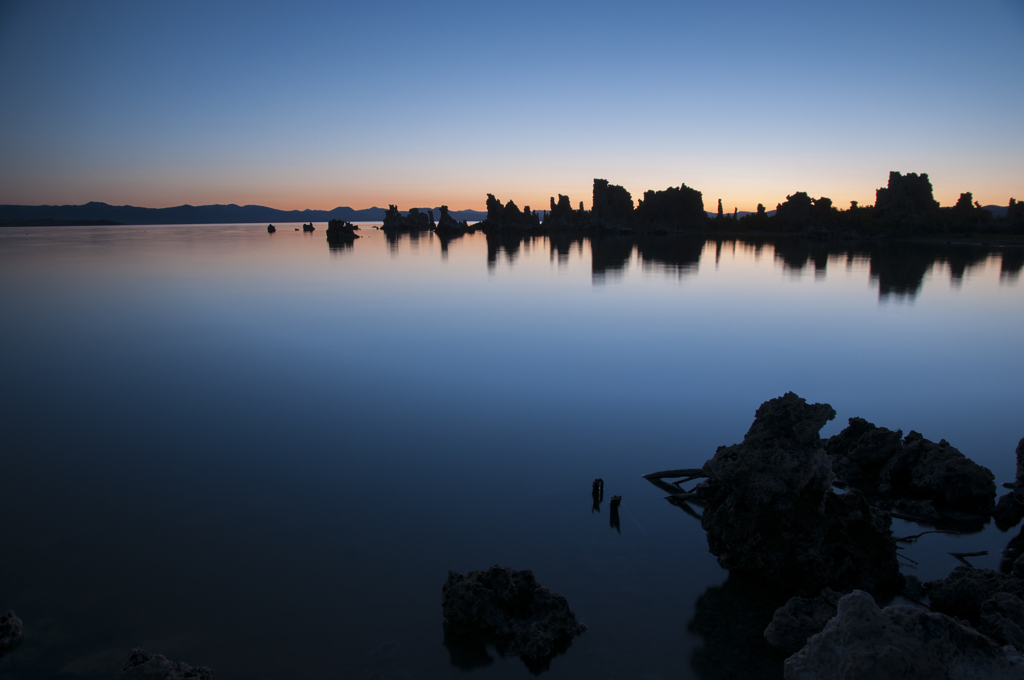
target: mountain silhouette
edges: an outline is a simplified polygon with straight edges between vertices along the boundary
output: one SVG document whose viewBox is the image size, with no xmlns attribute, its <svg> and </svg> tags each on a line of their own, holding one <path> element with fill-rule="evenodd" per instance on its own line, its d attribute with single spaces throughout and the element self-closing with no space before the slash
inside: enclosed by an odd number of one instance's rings
<svg viewBox="0 0 1024 680">
<path fill-rule="evenodd" d="M 130 206 L 114 206 L 100 202 L 91 202 L 83 205 L 42 206 L 0 205 L 0 223 L 26 220 L 39 221 L 46 220 L 56 226 L 100 220 L 132 225 L 249 223 L 289 223 L 328 222 L 333 219 L 351 222 L 364 221 L 383 221 L 387 209 L 375 207 L 358 210 L 348 207 L 338 207 L 332 210 L 281 210 L 255 205 L 240 206 L 235 204 L 195 206 L 187 205 L 165 208 L 149 208 Z M 487 215 L 479 210 L 448 211 L 452 217 L 458 220 L 478 221 Z"/>
</svg>

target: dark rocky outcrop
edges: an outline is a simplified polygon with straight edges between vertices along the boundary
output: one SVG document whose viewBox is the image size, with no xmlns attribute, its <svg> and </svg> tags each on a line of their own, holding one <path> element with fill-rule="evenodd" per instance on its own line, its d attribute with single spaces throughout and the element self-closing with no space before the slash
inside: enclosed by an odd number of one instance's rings
<svg viewBox="0 0 1024 680">
<path fill-rule="evenodd" d="M 848 427 L 828 440 L 825 445 L 826 451 L 832 458 L 832 466 L 837 478 L 850 483 L 878 488 L 881 467 L 902 449 L 902 430 L 892 431 L 885 428 L 880 428 L 862 418 L 855 417 L 849 419 Z"/>
<path fill-rule="evenodd" d="M 1015 489 L 1000 497 L 992 513 L 995 522 L 998 528 L 1004 531 L 1012 528 L 1020 523 L 1024 518 L 1024 492 Z"/>
<path fill-rule="evenodd" d="M 267 231 L 269 233 L 275 233 L 276 231 L 276 227 L 272 224 L 268 224 Z"/>
<path fill-rule="evenodd" d="M 467 221 L 460 221 L 456 220 L 450 216 L 448 207 L 445 204 L 440 207 L 440 218 L 435 228 L 435 233 L 442 235 L 455 235 L 464 234 L 471 231 Z"/>
<path fill-rule="evenodd" d="M 1001 644 L 1010 644 L 1024 650 L 1024 582 L 1015 574 L 1004 574 L 991 570 L 958 566 L 947 577 L 926 584 L 932 608 L 936 611 L 968 621 L 980 631 Z"/>
<path fill-rule="evenodd" d="M 764 636 L 768 643 L 785 654 L 790 655 L 802 648 L 810 637 L 822 631 L 828 622 L 836 615 L 838 602 L 841 595 L 826 587 L 818 596 L 811 598 L 795 596 L 775 612 L 771 622 L 764 631 Z"/>
<path fill-rule="evenodd" d="M 565 598 L 539 585 L 531 570 L 518 571 L 496 565 L 485 571 L 471 571 L 464 576 L 451 570 L 442 589 L 442 605 L 446 628 L 446 639 L 459 640 L 462 653 L 475 642 L 479 646 L 492 642 L 503 655 L 519 655 L 533 671 L 544 670 L 554 656 L 568 647 L 573 637 L 582 633 L 586 628 L 576 617 Z"/>
<path fill-rule="evenodd" d="M 125 680 L 212 680 L 214 674 L 208 667 L 193 667 L 181 662 L 173 662 L 161 655 L 151 653 L 139 648 L 135 648 L 130 653 L 123 666 L 119 677 Z"/>
<path fill-rule="evenodd" d="M 889 175 L 887 187 L 876 189 L 876 209 L 878 220 L 892 232 L 913 232 L 921 229 L 934 219 L 939 210 L 939 203 L 934 200 L 932 186 L 927 174 L 908 173 L 904 175 L 892 170 Z"/>
<path fill-rule="evenodd" d="M 833 473 L 817 432 L 836 413 L 828 404 L 809 404 L 792 392 L 762 404 L 742 443 L 718 449 L 715 456 L 702 467 L 708 479 L 696 487 L 696 493 L 705 506 L 701 519 L 710 550 L 724 568 L 750 574 L 791 592 L 817 592 L 826 585 L 844 591 L 857 588 L 878 592 L 894 592 L 901 583 L 888 513 L 869 506 L 857 490 L 841 495 L 832 491 Z"/>
<path fill-rule="evenodd" d="M 995 501 L 994 475 L 987 469 L 970 460 L 966 456 L 942 439 L 937 443 L 927 440 L 919 433 L 911 431 L 903 441 L 903 448 L 885 463 L 881 471 L 880 491 L 890 496 L 928 500 L 949 511 L 987 515 L 992 511 Z"/>
<path fill-rule="evenodd" d="M 21 619 L 17 616 L 13 610 L 9 610 L 0 617 L 0 657 L 1 657 L 15 648 L 21 643 L 23 626 Z"/>
<path fill-rule="evenodd" d="M 1016 474 L 1014 482 L 1006 485 L 1012 487 L 1011 492 L 1000 497 L 993 512 L 993 517 L 999 529 L 1005 531 L 1019 524 L 1024 518 L 1024 439 L 1021 439 L 1016 449 Z"/>
<path fill-rule="evenodd" d="M 410 209 L 407 214 L 403 216 L 396 205 L 389 205 L 383 221 L 382 229 L 386 231 L 405 233 L 414 232 L 429 231 L 435 227 L 433 211 L 428 209 L 425 213 L 416 208 Z"/>
<path fill-rule="evenodd" d="M 569 197 L 559 193 L 557 203 L 553 196 L 550 200 L 550 209 L 543 222 L 543 227 L 551 231 L 566 231 L 585 230 L 591 228 L 590 217 L 583 209 L 577 210 L 572 208 Z"/>
<path fill-rule="evenodd" d="M 512 200 L 503 205 L 493 194 L 487 194 L 486 206 L 487 210 L 487 218 L 474 226 L 488 233 L 505 230 L 517 231 L 522 230 L 535 229 L 540 227 L 540 216 L 527 206 L 521 211 Z"/>
<path fill-rule="evenodd" d="M 902 512 L 931 521 L 986 521 L 994 506 L 995 496 L 994 476 L 988 469 L 973 462 L 944 440 L 934 443 L 913 431 L 903 439 L 901 430 L 893 431 L 879 427 L 861 418 L 851 418 L 848 427 L 827 441 L 824 447 L 832 459 L 833 469 L 840 479 L 870 494 L 878 494 Z"/>
<path fill-rule="evenodd" d="M 1014 647 L 1003 647 L 979 632 L 946 615 L 911 606 L 895 606 L 879 609 L 870 595 L 862 591 L 855 591 L 839 600 L 837 614 L 819 634 L 809 639 L 805 647 L 785 661 L 786 680 L 874 680 L 878 678 L 899 678 L 903 680 L 934 680 L 960 678 L 1018 679 L 1024 676 L 1024 659 Z"/>
<path fill-rule="evenodd" d="M 652 230 L 658 229 L 691 231 L 707 228 L 707 214 L 704 209 L 702 193 L 683 184 L 678 188 L 672 187 L 659 191 L 645 191 L 642 200 L 639 201 L 636 212 L 636 223 L 638 228 Z"/>
<path fill-rule="evenodd" d="M 830 227 L 835 217 L 831 199 L 824 197 L 816 199 L 811 198 L 806 192 L 797 192 L 792 195 L 787 196 L 786 201 L 777 205 L 776 213 L 774 217 L 774 229 L 782 231 L 805 231 Z"/>
</svg>

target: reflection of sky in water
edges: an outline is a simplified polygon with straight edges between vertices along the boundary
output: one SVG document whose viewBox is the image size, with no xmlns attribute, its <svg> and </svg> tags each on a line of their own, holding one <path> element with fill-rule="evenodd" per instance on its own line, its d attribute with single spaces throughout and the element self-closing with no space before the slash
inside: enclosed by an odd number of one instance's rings
<svg viewBox="0 0 1024 680">
<path fill-rule="evenodd" d="M 488 240 L 480 234 L 443 243 L 433 235 L 389 241 L 372 229 L 348 248 L 328 249 L 321 224 L 314 234 L 236 225 L 221 227 L 70 228 L 0 231 L 0 398 L 1 496 L 11 509 L 0 573 L 0 609 L 15 608 L 33 634 L 7 668 L 27 678 L 103 666 L 135 644 L 213 668 L 219 677 L 352 675 L 459 677 L 441 643 L 440 588 L 448 568 L 464 571 L 498 563 L 535 570 L 541 583 L 565 595 L 590 629 L 553 662 L 549 677 L 679 675 L 698 639 L 686 631 L 695 601 L 707 586 L 724 581 L 698 526 L 638 475 L 655 469 L 700 465 L 719 445 L 740 441 L 760 402 L 788 391 L 832 404 L 840 415 L 822 433 L 836 434 L 851 416 L 949 441 L 1009 481 L 1024 408 L 1020 267 L 1015 252 L 889 243 L 858 248 L 722 241 L 531 239 Z M 928 579 L 956 566 L 947 550 L 992 550 L 977 566 L 994 566 L 1009 536 L 991 529 L 981 536 L 934 536 L 909 550 Z M 609 496 L 622 494 L 619 535 L 604 514 L 591 514 L 590 481 L 601 476 Z M 475 677 L 523 677 L 522 663 L 498 658 Z"/>
</svg>

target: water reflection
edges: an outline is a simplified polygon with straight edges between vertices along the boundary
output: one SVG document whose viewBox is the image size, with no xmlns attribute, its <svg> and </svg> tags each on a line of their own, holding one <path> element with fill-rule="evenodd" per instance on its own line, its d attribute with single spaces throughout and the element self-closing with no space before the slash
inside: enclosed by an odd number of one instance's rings
<svg viewBox="0 0 1024 680">
<path fill-rule="evenodd" d="M 616 530 L 617 532 L 621 534 L 621 524 L 619 514 L 619 508 L 621 501 L 621 496 L 616 495 L 611 498 L 609 506 L 610 512 L 610 526 Z"/>
<path fill-rule="evenodd" d="M 713 257 L 716 268 L 721 265 L 723 256 L 752 255 L 755 263 L 768 248 L 785 273 L 795 276 L 810 272 L 816 281 L 825 281 L 831 267 L 844 272 L 866 263 L 870 280 L 878 289 L 879 299 L 914 299 L 920 292 L 927 276 L 943 268 L 947 270 L 951 285 L 957 287 L 975 271 L 1000 264 L 1000 283 L 1007 285 L 1016 284 L 1024 264 L 1024 247 L 1012 246 L 1000 247 L 930 242 L 877 241 L 829 241 L 784 237 L 706 238 L 702 236 L 661 234 L 591 236 L 571 233 L 554 233 L 543 236 L 506 232 L 472 235 L 436 235 L 442 259 L 447 260 L 450 243 L 465 238 L 485 239 L 487 268 L 492 271 L 503 255 L 509 266 L 515 265 L 520 255 L 547 242 L 551 261 L 565 267 L 574 249 L 582 258 L 588 246 L 590 251 L 592 280 L 596 284 L 625 275 L 635 254 L 644 272 L 670 274 L 680 278 L 697 272 L 703 259 Z M 385 237 L 392 256 L 397 256 L 403 239 L 415 252 L 422 238 L 435 239 L 433 232 L 411 233 L 386 232 Z M 331 244 L 332 249 L 350 250 L 352 244 Z"/>
<path fill-rule="evenodd" d="M 616 235 L 591 238 L 590 242 L 592 259 L 592 277 L 595 282 L 603 282 L 607 275 L 620 275 L 626 268 L 632 256 L 635 245 L 634 240 L 630 237 Z"/>
<path fill-rule="evenodd" d="M 783 677 L 783 664 L 785 656 L 771 647 L 764 638 L 764 630 L 771 621 L 776 609 L 784 604 L 789 597 L 764 587 L 760 584 L 730 575 L 724 584 L 710 587 L 696 600 L 694 614 L 688 625 L 688 631 L 703 638 L 703 645 L 692 651 L 690 663 L 695 675 L 705 680 L 734 680 L 757 678 L 766 680 Z"/>
<path fill-rule="evenodd" d="M 1002 251 L 1001 256 L 1001 279 L 1011 282 L 1016 282 L 1022 268 L 1024 268 L 1024 248 L 1007 248 Z"/>
<path fill-rule="evenodd" d="M 647 235 L 637 239 L 638 253 L 645 270 L 657 269 L 680 276 L 696 272 L 706 243 L 703 239 L 681 239 L 665 235 Z M 716 253 L 720 247 L 722 242 L 718 241 L 716 245 Z"/>
</svg>

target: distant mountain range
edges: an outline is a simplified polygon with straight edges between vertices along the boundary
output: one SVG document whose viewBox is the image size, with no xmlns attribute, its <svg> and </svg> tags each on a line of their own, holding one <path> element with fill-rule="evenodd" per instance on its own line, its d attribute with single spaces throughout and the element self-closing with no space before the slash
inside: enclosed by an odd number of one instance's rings
<svg viewBox="0 0 1024 680">
<path fill-rule="evenodd" d="M 348 207 L 338 207 L 329 211 L 317 210 L 287 211 L 253 205 L 240 206 L 235 204 L 196 206 L 185 205 L 167 208 L 148 208 L 129 206 L 114 206 L 101 202 L 91 202 L 83 205 L 43 206 L 0 205 L 0 226 L 58 226 L 111 224 L 134 225 L 187 224 L 328 222 L 332 219 L 351 221 L 383 221 L 386 209 L 375 207 L 358 210 Z M 464 210 L 450 210 L 449 214 L 456 220 L 480 221 L 486 218 L 486 211 Z M 1008 206 L 986 205 L 985 209 L 990 211 L 994 217 L 1006 216 Z M 433 209 L 436 220 L 440 217 L 440 207 Z M 717 213 L 708 211 L 708 216 L 713 219 Z M 739 211 L 739 218 L 751 213 Z M 766 212 L 770 217 L 776 210 L 771 210 Z"/>
<path fill-rule="evenodd" d="M 339 207 L 329 211 L 317 210 L 287 211 L 253 205 L 240 206 L 236 204 L 196 206 L 185 205 L 167 208 L 148 208 L 129 206 L 114 206 L 100 202 L 91 202 L 83 205 L 43 206 L 0 205 L 0 225 L 9 226 L 53 226 L 103 222 L 133 225 L 186 224 L 326 222 L 335 219 L 350 221 L 383 221 L 386 210 L 378 207 L 356 210 L 349 207 Z M 480 221 L 486 217 L 486 212 L 470 210 L 452 211 L 448 212 L 455 220 Z M 440 217 L 440 208 L 433 208 L 436 220 Z"/>
</svg>

